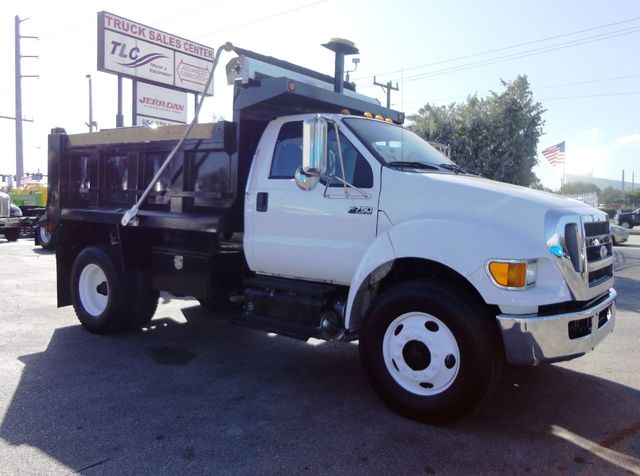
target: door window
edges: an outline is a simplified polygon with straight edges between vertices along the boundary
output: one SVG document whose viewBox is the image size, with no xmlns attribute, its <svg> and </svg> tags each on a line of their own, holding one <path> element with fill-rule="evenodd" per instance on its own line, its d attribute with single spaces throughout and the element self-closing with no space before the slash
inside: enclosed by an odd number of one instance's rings
<svg viewBox="0 0 640 476">
<path fill-rule="evenodd" d="M 340 165 L 338 147 L 335 128 L 330 124 L 328 134 L 328 166 L 326 176 L 340 177 L 348 183 L 358 188 L 373 188 L 373 172 L 368 162 L 349 140 L 340 132 L 340 145 L 344 166 L 344 178 Z M 275 147 L 270 174 L 270 179 L 290 179 L 294 177 L 296 171 L 302 164 L 302 121 L 284 123 L 281 129 Z M 339 187 L 344 185 L 337 179 L 323 179 L 321 183 L 326 184 L 325 180 L 329 180 L 329 187 Z"/>
</svg>

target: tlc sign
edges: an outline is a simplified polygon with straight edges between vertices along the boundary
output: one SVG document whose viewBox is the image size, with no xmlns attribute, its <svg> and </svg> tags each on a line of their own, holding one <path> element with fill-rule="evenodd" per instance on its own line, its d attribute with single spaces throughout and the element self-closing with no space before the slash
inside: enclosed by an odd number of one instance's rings
<svg viewBox="0 0 640 476">
<path fill-rule="evenodd" d="M 214 55 L 212 48 L 199 44 L 106 12 L 98 12 L 98 70 L 135 79 L 139 79 L 169 88 L 187 92 L 202 93 L 208 79 Z M 212 85 L 206 94 L 213 94 Z"/>
</svg>

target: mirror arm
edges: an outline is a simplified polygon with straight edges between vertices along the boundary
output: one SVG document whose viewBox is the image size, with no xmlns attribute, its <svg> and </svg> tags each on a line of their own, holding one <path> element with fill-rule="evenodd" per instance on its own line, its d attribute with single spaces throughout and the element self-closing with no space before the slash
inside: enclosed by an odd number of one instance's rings
<svg viewBox="0 0 640 476">
<path fill-rule="evenodd" d="M 336 134 L 336 140 L 338 151 L 338 157 L 341 169 L 342 177 L 344 178 L 346 177 L 344 168 L 343 157 L 341 147 L 340 137 L 340 133 L 337 121 L 333 120 L 335 121 L 330 121 L 333 123 Z M 343 182 L 345 195 L 348 199 L 350 196 L 349 189 L 345 180 L 340 180 Z"/>
<path fill-rule="evenodd" d="M 353 189 L 362 195 L 362 198 L 368 199 L 371 198 L 370 194 L 358 188 L 337 176 L 329 175 L 328 178 L 330 179 L 334 179 L 340 182 L 349 189 Z M 327 194 L 329 187 L 330 182 L 328 179 L 325 187 L 324 198 L 337 198 L 331 196 Z"/>
</svg>

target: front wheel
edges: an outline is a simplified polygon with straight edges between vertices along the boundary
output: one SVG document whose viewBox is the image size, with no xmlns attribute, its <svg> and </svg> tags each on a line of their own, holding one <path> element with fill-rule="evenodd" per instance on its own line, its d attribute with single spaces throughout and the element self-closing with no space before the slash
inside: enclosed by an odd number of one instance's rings
<svg viewBox="0 0 640 476">
<path fill-rule="evenodd" d="M 4 232 L 5 238 L 9 241 L 13 242 L 18 240 L 20 236 L 20 232 L 21 232 L 20 228 L 12 228 L 10 229 L 5 229 Z"/>
<path fill-rule="evenodd" d="M 503 356 L 496 324 L 480 305 L 459 291 L 430 281 L 413 281 L 398 285 L 386 291 L 373 303 L 367 315 L 360 338 L 360 353 L 365 372 L 378 396 L 393 409 L 412 419 L 435 424 L 446 424 L 467 416 L 490 397 L 498 383 L 502 368 Z"/>
<path fill-rule="evenodd" d="M 47 223 L 44 223 L 37 226 L 36 231 L 40 244 L 43 248 L 47 250 L 51 250 L 55 249 L 55 236 L 54 232 L 49 232 Z"/>
</svg>

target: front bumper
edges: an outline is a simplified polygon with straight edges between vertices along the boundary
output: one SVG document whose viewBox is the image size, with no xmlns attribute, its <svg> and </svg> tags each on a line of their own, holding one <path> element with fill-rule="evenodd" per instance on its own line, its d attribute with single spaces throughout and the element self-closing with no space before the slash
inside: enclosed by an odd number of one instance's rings
<svg viewBox="0 0 640 476">
<path fill-rule="evenodd" d="M 547 316 L 529 315 L 498 315 L 497 319 L 501 328 L 507 363 L 519 365 L 536 365 L 544 363 L 568 360 L 578 357 L 592 350 L 614 329 L 616 312 L 615 301 L 617 294 L 615 290 L 611 288 L 606 299 L 588 308 L 580 311 Z"/>
<path fill-rule="evenodd" d="M 9 218 L 0 218 L 0 229 L 15 228 L 20 228 L 22 220 L 22 217 L 11 217 Z"/>
</svg>

